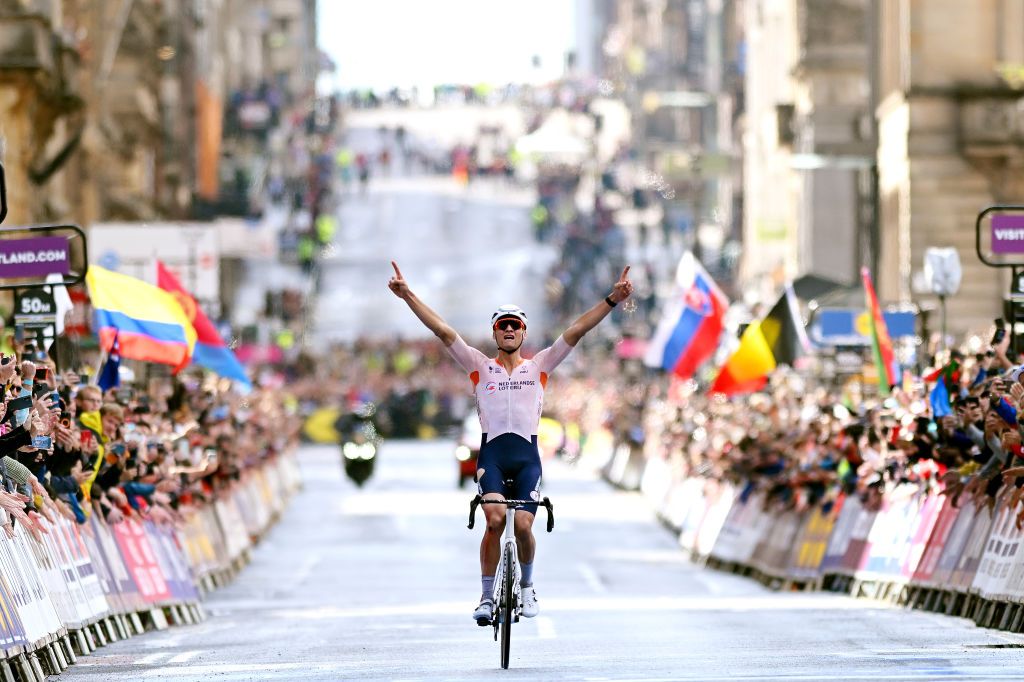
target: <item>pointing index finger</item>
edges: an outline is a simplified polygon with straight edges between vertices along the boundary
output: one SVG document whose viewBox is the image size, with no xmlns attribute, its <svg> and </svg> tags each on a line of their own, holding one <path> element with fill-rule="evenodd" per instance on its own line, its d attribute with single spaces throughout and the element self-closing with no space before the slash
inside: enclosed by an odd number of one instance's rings
<svg viewBox="0 0 1024 682">
<path fill-rule="evenodd" d="M 391 261 L 391 263 L 396 274 L 396 275 L 399 279 L 403 279 L 403 277 L 396 262 L 395 261 Z"/>
<path fill-rule="evenodd" d="M 624 269 L 620 277 L 620 282 L 625 281 L 627 277 L 630 268 L 631 267 L 627 265 Z"/>
</svg>

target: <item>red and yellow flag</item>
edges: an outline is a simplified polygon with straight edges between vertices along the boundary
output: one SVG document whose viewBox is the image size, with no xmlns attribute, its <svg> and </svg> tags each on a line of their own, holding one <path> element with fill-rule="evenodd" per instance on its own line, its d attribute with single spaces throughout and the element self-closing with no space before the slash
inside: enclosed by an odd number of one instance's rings
<svg viewBox="0 0 1024 682">
<path fill-rule="evenodd" d="M 887 329 L 876 295 L 869 270 L 865 267 L 861 271 L 866 297 L 866 302 L 870 318 L 871 340 L 873 354 L 878 374 L 879 392 L 882 396 L 889 396 L 892 386 L 896 383 L 895 374 L 895 355 L 892 342 Z"/>
</svg>

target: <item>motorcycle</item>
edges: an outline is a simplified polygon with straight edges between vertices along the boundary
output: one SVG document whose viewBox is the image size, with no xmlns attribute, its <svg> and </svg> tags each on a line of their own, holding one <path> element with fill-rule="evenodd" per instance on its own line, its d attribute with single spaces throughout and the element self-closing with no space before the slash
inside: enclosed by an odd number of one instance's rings
<svg viewBox="0 0 1024 682">
<path fill-rule="evenodd" d="M 357 486 L 362 487 L 373 474 L 376 460 L 382 441 L 372 417 L 375 411 L 372 404 L 360 407 L 351 413 L 342 416 L 338 421 L 336 428 L 341 437 L 342 460 L 345 473 Z"/>
<path fill-rule="evenodd" d="M 458 487 L 463 488 L 468 480 L 476 481 L 477 461 L 481 444 L 482 432 L 479 420 L 476 414 L 470 414 L 463 422 L 455 450 L 455 454 L 458 470 Z"/>
</svg>

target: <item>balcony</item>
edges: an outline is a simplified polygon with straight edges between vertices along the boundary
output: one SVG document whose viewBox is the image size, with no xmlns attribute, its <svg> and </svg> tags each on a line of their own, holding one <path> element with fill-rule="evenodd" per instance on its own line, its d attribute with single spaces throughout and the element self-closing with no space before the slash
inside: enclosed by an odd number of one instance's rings
<svg viewBox="0 0 1024 682">
<path fill-rule="evenodd" d="M 67 111 L 79 108 L 81 104 L 78 95 L 79 54 L 75 48 L 65 42 L 51 30 L 51 24 L 47 14 L 40 12 L 23 12 L 19 13 L 0 13 L 0 81 L 29 76 L 41 96 L 58 110 Z"/>
<path fill-rule="evenodd" d="M 989 155 L 1007 147 L 1020 148 L 1024 147 L 1024 99 L 1017 93 L 1007 93 L 1006 97 L 993 96 L 969 99 L 961 104 L 959 112 L 960 139 L 966 153 Z"/>
<path fill-rule="evenodd" d="M 15 15 L 0 15 L 0 72 L 13 71 L 41 71 L 56 75 L 58 64 L 58 56 L 54 46 L 55 41 L 47 18 L 38 14 L 19 14 Z"/>
</svg>

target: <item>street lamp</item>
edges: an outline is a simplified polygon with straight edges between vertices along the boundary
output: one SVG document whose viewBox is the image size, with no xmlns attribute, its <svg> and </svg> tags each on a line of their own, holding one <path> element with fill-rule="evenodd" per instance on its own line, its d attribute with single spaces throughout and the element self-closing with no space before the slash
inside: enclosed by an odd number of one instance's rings
<svg viewBox="0 0 1024 682">
<path fill-rule="evenodd" d="M 946 349 L 946 309 L 945 300 L 947 296 L 954 295 L 958 292 L 962 277 L 962 270 L 958 253 L 956 249 L 951 247 L 930 247 L 926 249 L 924 260 L 924 277 L 930 291 L 939 297 L 941 314 L 941 348 Z"/>
</svg>

